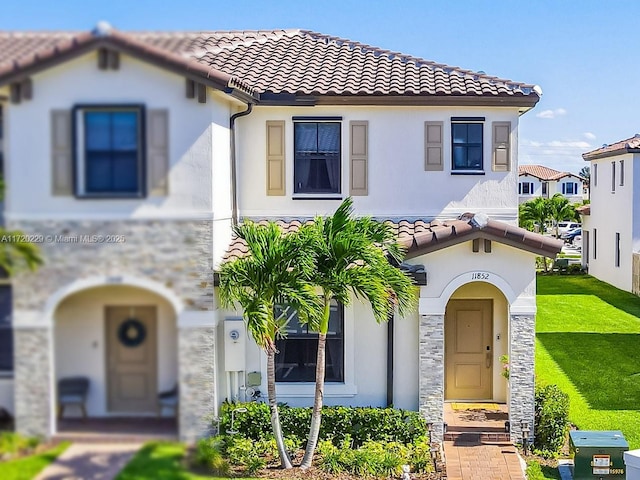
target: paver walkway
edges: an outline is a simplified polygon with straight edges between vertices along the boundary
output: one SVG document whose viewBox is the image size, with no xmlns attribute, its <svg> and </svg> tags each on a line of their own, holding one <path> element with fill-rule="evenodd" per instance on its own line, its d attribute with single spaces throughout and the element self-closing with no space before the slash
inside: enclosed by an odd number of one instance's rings
<svg viewBox="0 0 640 480">
<path fill-rule="evenodd" d="M 47 467 L 34 480 L 112 480 L 128 462 L 131 458 L 141 447 L 142 443 L 99 444 L 95 443 L 89 444 L 75 443 L 70 446 L 57 460 Z"/>
<path fill-rule="evenodd" d="M 444 450 L 446 462 L 447 480 L 524 480 L 525 478 L 519 456 L 514 446 L 510 444 L 488 444 L 453 442 L 444 442 Z"/>
</svg>

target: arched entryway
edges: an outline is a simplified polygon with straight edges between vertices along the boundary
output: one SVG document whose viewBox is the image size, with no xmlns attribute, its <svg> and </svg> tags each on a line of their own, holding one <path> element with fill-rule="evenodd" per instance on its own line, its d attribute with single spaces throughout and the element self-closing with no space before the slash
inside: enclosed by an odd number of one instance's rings
<svg viewBox="0 0 640 480">
<path fill-rule="evenodd" d="M 47 304 L 47 313 L 50 317 L 52 346 L 52 429 L 54 434 L 69 436 L 112 433 L 131 433 L 173 436 L 177 434 L 177 408 L 167 408 L 158 401 L 159 393 L 174 390 L 178 382 L 177 314 L 183 308 L 173 293 L 164 287 L 143 280 L 119 278 L 117 282 L 112 279 L 95 279 L 69 286 L 53 296 Z M 59 386 L 64 379 L 85 378 L 89 383 L 84 412 L 77 406 L 65 407 L 61 417 Z"/>
</svg>

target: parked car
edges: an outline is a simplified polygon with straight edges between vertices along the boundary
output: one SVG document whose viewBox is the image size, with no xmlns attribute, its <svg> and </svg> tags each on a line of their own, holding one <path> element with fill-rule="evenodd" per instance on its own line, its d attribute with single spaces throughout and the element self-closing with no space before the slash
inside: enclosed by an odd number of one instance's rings
<svg viewBox="0 0 640 480">
<path fill-rule="evenodd" d="M 564 221 L 558 223 L 558 235 L 562 236 L 564 234 L 568 231 L 573 229 L 580 228 L 581 228 L 581 224 L 576 222 Z"/>
<path fill-rule="evenodd" d="M 579 235 L 582 235 L 582 229 L 583 228 L 579 227 L 578 228 L 574 228 L 570 230 L 567 230 L 563 235 L 562 233 L 561 237 L 565 242 L 566 243 L 573 243 L 574 239 Z"/>
</svg>

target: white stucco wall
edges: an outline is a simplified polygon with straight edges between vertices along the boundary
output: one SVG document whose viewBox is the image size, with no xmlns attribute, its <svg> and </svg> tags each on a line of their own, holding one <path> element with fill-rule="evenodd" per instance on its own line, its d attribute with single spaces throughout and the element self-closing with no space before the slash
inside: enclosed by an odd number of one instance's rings
<svg viewBox="0 0 640 480">
<path fill-rule="evenodd" d="M 517 153 L 518 113 L 516 108 L 379 107 L 318 107 L 257 107 L 251 115 L 238 120 L 240 210 L 242 215 L 252 217 L 293 216 L 307 216 L 330 213 L 339 205 L 339 200 L 293 200 L 294 138 L 293 116 L 342 116 L 342 178 L 340 199 L 349 194 L 349 120 L 367 120 L 369 124 L 369 195 L 354 198 L 357 213 L 391 217 L 409 216 L 451 218 L 468 211 L 487 213 L 494 218 L 512 222 L 517 222 Z M 484 117 L 484 175 L 451 175 L 451 136 L 450 120 L 451 116 Z M 282 196 L 266 196 L 265 122 L 269 120 L 284 120 L 286 149 L 286 194 Z M 508 173 L 491 171 L 492 121 L 512 121 L 512 170 Z M 444 125 L 443 154 L 444 172 L 424 171 L 424 121 L 442 121 Z"/>
<path fill-rule="evenodd" d="M 177 379 L 177 340 L 176 315 L 170 303 L 159 296 L 145 290 L 122 286 L 107 286 L 87 290 L 68 297 L 58 307 L 55 313 L 54 336 L 54 375 L 56 379 L 71 376 L 87 376 L 91 382 L 87 405 L 88 416 L 108 416 L 107 405 L 105 315 L 105 306 L 156 306 L 158 335 L 157 353 L 158 371 L 158 392 L 172 389 Z"/>
<path fill-rule="evenodd" d="M 634 193 L 636 174 L 640 173 L 637 160 L 634 163 L 634 154 L 625 154 L 591 161 L 591 171 L 594 172 L 594 165 L 598 165 L 598 173 L 597 186 L 592 180 L 591 191 L 591 213 L 588 220 L 588 226 L 590 234 L 590 244 L 589 273 L 598 278 L 619 288 L 630 291 L 632 283 L 632 246 L 634 228 L 639 228 L 637 221 L 634 227 L 634 215 L 638 215 L 634 208 L 634 204 L 638 199 L 638 193 Z M 615 249 L 616 233 L 620 233 L 620 266 L 616 267 L 615 262 Z M 624 186 L 619 186 L 620 160 L 624 160 Z M 615 192 L 612 192 L 612 170 L 611 165 L 615 160 L 616 166 L 616 181 Z M 597 230 L 597 245 L 594 245 L 594 230 Z M 636 233 L 635 238 L 640 238 Z M 640 247 L 640 241 L 636 244 Z"/>
<path fill-rule="evenodd" d="M 14 397 L 13 378 L 4 378 L 0 377 L 0 407 L 6 409 L 9 413 L 14 414 Z"/>
<path fill-rule="evenodd" d="M 572 203 L 582 203 L 583 198 L 585 198 L 582 192 L 582 180 L 578 177 L 574 175 L 569 175 L 558 180 L 546 181 L 547 185 L 547 194 L 543 196 L 542 187 L 543 181 L 536 177 L 526 174 L 521 174 L 519 177 L 519 183 L 533 183 L 533 190 L 528 194 L 519 194 L 519 202 L 522 203 L 532 200 L 537 197 L 551 198 L 557 193 L 562 194 L 563 189 L 562 184 L 567 183 L 573 183 L 577 184 L 577 194 L 571 195 L 563 195 Z"/>
<path fill-rule="evenodd" d="M 121 54 L 119 70 L 98 70 L 97 65 L 97 53 L 93 52 L 33 75 L 34 99 L 15 105 L 7 102 L 5 112 L 7 180 L 7 202 L 6 215 L 10 218 L 90 217 L 143 218 L 204 217 L 229 218 L 230 207 L 229 164 L 229 117 L 233 113 L 229 97 L 209 90 L 207 103 L 203 104 L 185 97 L 185 78 Z M 143 199 L 123 199 L 113 200 L 79 199 L 51 195 L 51 132 L 50 117 L 52 109 L 69 109 L 78 104 L 144 104 L 147 109 L 169 109 L 169 140 L 170 158 L 169 195 L 165 197 L 153 196 Z"/>
</svg>

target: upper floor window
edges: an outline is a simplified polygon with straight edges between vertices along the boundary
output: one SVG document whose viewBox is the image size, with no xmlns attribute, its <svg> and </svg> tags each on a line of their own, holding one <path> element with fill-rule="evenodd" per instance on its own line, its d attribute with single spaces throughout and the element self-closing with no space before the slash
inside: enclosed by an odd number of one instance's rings
<svg viewBox="0 0 640 480">
<path fill-rule="evenodd" d="M 474 172 L 483 171 L 483 127 L 482 118 L 478 119 L 458 119 L 453 116 L 451 125 L 452 131 L 452 171 L 470 171 Z"/>
<path fill-rule="evenodd" d="M 614 193 L 616 188 L 616 162 L 614 161 L 612 162 L 611 163 L 611 189 L 612 193 Z"/>
<path fill-rule="evenodd" d="M 275 359 L 276 365 L 276 382 L 315 382 L 315 376 L 317 356 L 318 334 L 309 330 L 308 326 L 300 323 L 295 311 L 290 312 L 286 329 L 286 337 L 276 341 L 277 354 Z M 325 382 L 344 382 L 344 318 L 342 305 L 332 301 L 330 309 L 329 325 L 326 342 L 326 356 L 325 361 L 326 367 Z"/>
<path fill-rule="evenodd" d="M 548 195 L 548 182 L 543 182 L 541 183 L 542 191 L 542 195 L 544 196 Z"/>
<path fill-rule="evenodd" d="M 341 192 L 341 123 L 337 121 L 294 121 L 294 193 L 328 193 L 333 194 Z"/>
<path fill-rule="evenodd" d="M 619 164 L 620 169 L 620 173 L 619 174 L 620 178 L 620 182 L 619 184 L 620 186 L 624 186 L 624 160 L 620 160 L 620 166 Z"/>
<path fill-rule="evenodd" d="M 519 185 L 519 194 L 522 195 L 532 195 L 534 192 L 533 183 L 531 182 L 520 182 Z"/>
<path fill-rule="evenodd" d="M 598 164 L 594 164 L 593 167 L 593 178 L 592 176 L 593 181 L 593 185 L 594 187 L 597 186 L 598 180 Z"/>
<path fill-rule="evenodd" d="M 12 320 L 12 294 L 11 285 L 5 284 L 0 286 L 0 376 L 3 374 L 12 374 L 14 363 L 13 356 L 13 343 Z"/>
<path fill-rule="evenodd" d="M 144 108 L 140 106 L 105 107 L 101 106 L 81 106 L 74 109 L 74 130 L 76 141 L 76 157 L 75 165 L 76 191 L 79 196 L 96 197 L 140 197 L 144 195 L 144 120 Z"/>
</svg>

